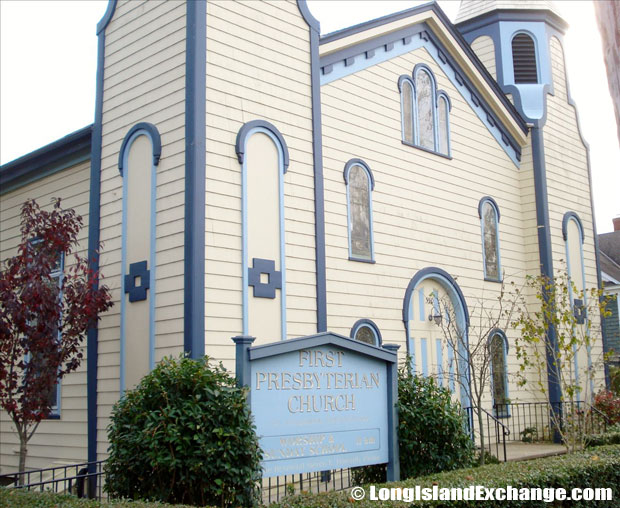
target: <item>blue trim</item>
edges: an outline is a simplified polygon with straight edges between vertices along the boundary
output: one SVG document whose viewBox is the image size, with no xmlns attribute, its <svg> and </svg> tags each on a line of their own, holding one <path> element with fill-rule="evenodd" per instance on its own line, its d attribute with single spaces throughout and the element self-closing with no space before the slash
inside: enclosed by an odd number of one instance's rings
<svg viewBox="0 0 620 508">
<path fill-rule="evenodd" d="M 468 331 L 470 323 L 469 313 L 465 299 L 460 288 L 454 279 L 445 271 L 436 267 L 427 267 L 417 272 L 408 284 L 403 301 L 403 322 L 405 327 L 406 339 L 410 340 L 410 331 L 409 324 L 412 320 L 410 303 L 413 292 L 420 283 L 427 279 L 433 280 L 439 283 L 447 292 L 453 304 L 458 317 L 460 321 L 459 326 L 465 334 L 465 340 L 462 349 L 459 350 L 459 370 L 462 374 L 462 378 L 460 382 L 462 386 L 471 386 L 471 375 L 468 363 L 464 360 L 468 354 Z M 462 407 L 468 407 L 471 401 L 469 393 L 462 387 L 460 397 Z M 425 299 L 421 289 L 419 292 L 421 302 Z M 425 320 L 423 313 L 420 320 Z"/>
<path fill-rule="evenodd" d="M 454 291 L 464 312 L 464 318 L 467 329 L 470 324 L 469 311 L 463 294 L 460 288 L 452 276 L 448 274 L 445 270 L 435 267 L 428 267 L 418 271 L 410 281 L 405 292 L 403 310 L 403 322 L 406 324 L 410 319 L 408 304 L 411 298 L 413 290 L 423 281 L 427 279 L 442 280 L 447 287 L 451 287 Z M 421 291 L 421 302 L 425 296 Z M 420 319 L 424 322 L 425 318 L 423 314 Z"/>
<path fill-rule="evenodd" d="M 153 165 L 157 166 L 159 164 L 159 160 L 161 156 L 161 137 L 157 128 L 153 124 L 146 122 L 142 122 L 133 126 L 124 138 L 119 153 L 118 168 L 122 176 L 123 174 L 124 164 L 124 155 L 127 149 L 127 145 L 132 138 L 133 135 L 139 131 L 143 131 L 147 132 L 151 140 L 153 149 Z"/>
<path fill-rule="evenodd" d="M 428 377 L 429 372 L 428 369 L 428 359 L 427 342 L 427 338 L 420 338 L 421 354 L 421 369 L 423 377 Z"/>
<path fill-rule="evenodd" d="M 455 367 L 454 363 L 455 359 L 454 348 L 449 344 L 447 345 L 448 367 L 448 379 L 449 377 L 448 385 L 450 392 L 454 393 L 456 388 L 455 384 L 454 367 Z"/>
<path fill-rule="evenodd" d="M 489 196 L 484 196 L 479 202 L 478 209 L 481 225 L 481 232 L 482 254 L 484 279 L 485 281 L 498 282 L 502 282 L 501 256 L 500 249 L 499 231 L 500 213 L 499 208 L 495 200 Z M 497 278 L 490 277 L 487 273 L 487 262 L 485 246 L 485 227 L 483 215 L 482 215 L 484 204 L 489 202 L 495 213 L 496 246 L 495 247 L 496 251 L 498 275 Z"/>
<path fill-rule="evenodd" d="M 255 129 L 262 128 L 272 135 L 269 137 L 275 138 L 281 147 L 283 152 L 283 172 L 286 173 L 290 162 L 288 148 L 283 136 L 277 128 L 271 123 L 265 120 L 259 119 L 245 123 L 238 132 L 235 145 L 235 149 L 239 163 L 244 165 L 246 141 L 248 137 L 253 134 Z"/>
<path fill-rule="evenodd" d="M 326 35 L 321 38 L 320 44 L 326 44 L 333 41 L 399 20 L 427 11 L 432 11 L 441 21 L 447 30 L 454 38 L 459 46 L 469 58 L 471 63 L 481 74 L 486 82 L 495 93 L 497 98 L 505 107 L 525 135 L 528 131 L 527 125 L 514 106 L 505 96 L 498 83 L 490 74 L 486 68 L 480 61 L 457 27 L 452 23 L 436 2 L 431 2 L 366 22 L 341 30 Z M 450 56 L 444 52 L 444 58 L 456 69 L 455 63 Z M 402 34 L 395 32 L 400 39 L 410 34 Z M 356 45 L 349 48 L 355 51 Z M 431 36 L 434 43 L 437 39 Z"/>
<path fill-rule="evenodd" d="M 102 33 L 108 25 L 112 18 L 114 14 L 117 3 L 117 0 L 110 0 L 108 4 L 107 9 L 102 18 L 98 23 L 96 29 L 96 34 L 105 36 L 106 35 Z"/>
<path fill-rule="evenodd" d="M 105 28 L 113 16 L 116 5 L 116 0 L 110 0 L 107 10 L 97 28 L 98 43 L 97 56 L 96 88 L 95 107 L 95 118 L 92 130 L 91 145 L 91 160 L 89 204 L 88 253 L 88 264 L 93 273 L 99 273 L 100 224 L 102 133 L 102 123 L 105 55 Z M 87 336 L 87 447 L 88 472 L 94 475 L 89 480 L 90 489 L 95 489 L 95 462 L 97 458 L 97 423 L 98 409 L 97 405 L 98 383 L 98 327 L 96 322 L 88 331 Z M 94 286 L 96 290 L 99 286 L 99 281 L 97 277 Z"/>
<path fill-rule="evenodd" d="M 533 166 L 533 171 L 535 190 L 536 214 L 541 275 L 552 281 L 554 276 L 549 213 L 543 132 L 541 126 L 534 126 L 531 131 Z M 559 367 L 555 361 L 559 353 L 556 331 L 554 324 L 548 322 L 547 342 L 548 346 L 546 355 L 549 398 L 552 406 L 557 407 L 562 398 L 559 371 Z M 544 298 L 548 298 L 545 293 Z"/>
<path fill-rule="evenodd" d="M 580 232 L 581 242 L 583 244 L 585 239 L 584 230 L 582 222 L 578 214 L 573 211 L 569 211 L 564 214 L 562 222 L 562 233 L 564 241 L 567 241 L 568 237 L 567 226 L 568 228 L 568 223 L 572 218 L 577 224 Z M 585 277 L 584 282 L 585 284 Z"/>
<path fill-rule="evenodd" d="M 324 192 L 322 142 L 322 125 L 321 114 L 320 81 L 321 70 L 319 52 L 320 23 L 310 14 L 305 0 L 297 0 L 298 8 L 309 27 L 310 51 L 312 122 L 314 178 L 315 235 L 316 296 L 317 314 L 317 332 L 327 332 L 327 327 L 326 270 Z"/>
<path fill-rule="evenodd" d="M 373 173 L 369 166 L 362 160 L 358 158 L 353 158 L 348 161 L 345 165 L 343 173 L 343 177 L 346 185 L 349 183 L 348 179 L 348 175 L 350 170 L 352 166 L 358 165 L 365 169 L 370 179 L 371 189 L 373 192 L 375 188 L 375 182 Z"/>
<path fill-rule="evenodd" d="M 90 160 L 93 126 L 89 125 L 62 138 L 19 158 L 0 166 L 0 196 L 9 192 L 75 165 Z"/>
<path fill-rule="evenodd" d="M 436 105 L 437 115 L 438 148 L 439 150 L 439 138 L 440 134 L 439 130 L 440 126 L 439 117 L 440 113 L 439 104 L 440 99 L 444 100 L 446 104 L 446 132 L 447 154 L 442 154 L 450 158 L 451 158 L 451 133 L 450 114 L 452 106 L 450 98 L 444 90 L 437 90 L 437 101 Z"/>
<path fill-rule="evenodd" d="M 410 364 L 411 368 L 414 373 L 417 371 L 416 360 L 416 351 L 414 338 L 411 335 L 411 321 L 407 323 L 406 334 L 407 353 L 410 358 Z M 411 299 L 410 304 L 410 313 L 413 322 L 414 308 L 413 303 L 413 299 Z"/>
<path fill-rule="evenodd" d="M 422 289 L 419 289 L 418 293 L 419 313 L 419 321 L 424 322 L 426 321 L 425 304 L 425 297 L 424 293 Z"/>
<path fill-rule="evenodd" d="M 579 247 L 581 268 L 581 274 L 583 283 L 583 287 L 577 289 L 583 292 L 583 306 L 587 309 L 588 305 L 587 300 L 585 268 L 584 264 L 583 247 L 585 236 L 582 223 L 580 218 L 576 212 L 570 211 L 564 214 L 562 225 L 562 232 L 565 243 L 565 249 L 567 269 L 569 280 L 572 281 L 572 268 L 570 254 L 570 244 L 568 234 L 568 225 L 570 221 L 574 221 L 578 228 L 580 239 Z M 574 357 L 573 361 L 575 374 L 575 383 L 580 390 L 578 352 L 577 345 L 573 343 L 573 351 Z M 591 347 L 589 342 L 586 347 L 588 370 L 591 371 L 592 364 L 591 353 Z M 574 310 L 576 302 L 573 293 L 572 285 L 568 285 L 569 297 L 571 308 Z M 591 376 L 588 376 L 590 384 L 590 394 L 594 395 L 594 382 Z M 585 319 L 589 320 L 587 313 Z"/>
<path fill-rule="evenodd" d="M 350 332 L 350 337 L 354 339 L 357 332 L 361 327 L 366 327 L 370 329 L 373 333 L 376 341 L 375 345 L 381 348 L 383 340 L 381 333 L 378 327 L 372 320 L 368 319 L 360 319 L 355 322 Z"/>
<path fill-rule="evenodd" d="M 478 207 L 478 214 L 480 219 L 482 219 L 482 207 L 485 201 L 490 201 L 496 212 L 497 223 L 498 222 L 499 223 L 501 219 L 501 216 L 499 208 L 496 201 L 491 197 L 489 196 L 484 196 L 484 197 L 480 199 Z"/>
<path fill-rule="evenodd" d="M 417 77 L 420 72 L 426 72 L 431 83 L 431 102 L 430 106 L 432 110 L 433 142 L 433 150 L 439 154 L 438 145 L 437 118 L 437 88 L 436 79 L 432 70 L 426 63 L 419 63 L 414 66 L 412 74 L 413 81 L 415 85 L 414 92 L 415 106 L 416 114 L 414 119 L 415 129 L 414 141 L 417 146 L 431 150 L 429 147 L 423 147 L 420 143 L 419 135 L 420 135 L 419 113 L 418 94 Z"/>
<path fill-rule="evenodd" d="M 541 71 L 540 52 L 538 48 L 539 44 L 538 40 L 535 34 L 528 30 L 523 29 L 519 29 L 512 33 L 510 37 L 510 54 L 513 72 L 513 76 L 512 83 L 516 85 L 516 81 L 514 75 L 514 52 L 513 43 L 515 38 L 519 35 L 524 35 L 530 38 L 534 46 L 536 71 L 536 83 L 527 83 L 530 84 L 541 84 Z M 519 83 L 522 84 L 527 84 L 525 83 Z"/>
<path fill-rule="evenodd" d="M 119 382 L 121 396 L 125 391 L 125 371 L 127 367 L 125 354 L 126 336 L 125 328 L 127 316 L 127 305 L 125 293 L 129 292 L 129 302 L 137 301 L 134 293 L 127 291 L 127 285 L 131 280 L 131 272 L 137 263 L 131 263 L 130 268 L 130 275 L 127 274 L 127 219 L 129 207 L 128 198 L 128 186 L 125 180 L 126 170 L 124 174 L 122 167 L 129 171 L 128 162 L 129 154 L 134 141 L 141 136 L 146 136 L 150 139 L 153 154 L 151 165 L 151 186 L 149 194 L 150 199 L 149 258 L 150 270 L 147 270 L 149 277 L 147 286 L 150 290 L 149 307 L 149 369 L 153 369 L 155 362 L 155 337 L 156 265 L 156 200 L 157 178 L 156 168 L 160 157 L 155 155 L 157 147 L 156 140 L 160 139 L 158 130 L 154 125 L 145 123 L 138 123 L 129 130 L 122 143 L 119 158 L 119 171 L 123 179 L 122 202 L 121 262 L 121 275 L 120 346 L 120 375 Z M 143 269 L 146 270 L 147 261 L 143 261 Z M 161 143 L 159 143 L 159 152 L 161 155 Z M 147 295 L 145 290 L 144 300 Z"/>
<path fill-rule="evenodd" d="M 279 214 L 280 270 L 281 296 L 280 300 L 281 310 L 281 340 L 285 340 L 287 336 L 286 301 L 286 263 L 285 242 L 284 175 L 286 168 L 284 164 L 288 153 L 286 142 L 275 126 L 263 120 L 254 120 L 243 125 L 237 134 L 236 149 L 241 166 L 242 180 L 242 307 L 243 305 L 242 316 L 243 335 L 247 336 L 249 332 L 249 305 L 248 298 L 249 278 L 250 274 L 248 260 L 248 218 L 247 159 L 245 155 L 248 140 L 255 133 L 262 133 L 269 137 L 275 145 L 278 152 L 278 180 Z"/>
<path fill-rule="evenodd" d="M 357 158 L 353 158 L 346 163 L 343 172 L 343 176 L 346 187 L 347 213 L 348 227 L 348 240 L 349 260 L 374 263 L 374 247 L 373 216 L 372 191 L 374 191 L 375 183 L 373 174 L 369 166 L 363 161 Z M 352 248 L 352 240 L 351 235 L 352 231 L 351 214 L 349 175 L 350 169 L 357 166 L 363 169 L 367 177 L 368 190 L 369 228 L 369 244 L 370 257 L 366 258 L 353 255 Z"/>
<path fill-rule="evenodd" d="M 440 338 L 436 338 L 436 346 L 437 368 L 438 384 L 443 387 L 443 362 L 442 341 Z"/>
<path fill-rule="evenodd" d="M 503 330 L 496 328 L 489 332 L 488 339 L 488 345 L 491 349 L 492 342 L 495 337 L 499 337 L 502 341 L 504 369 L 504 375 L 502 380 L 504 385 L 505 398 L 509 400 L 509 388 L 507 374 L 508 365 L 507 360 L 507 354 L 509 346 L 508 340 Z M 495 407 L 498 402 L 493 400 L 495 414 L 496 418 L 510 418 L 510 405 L 505 401 L 498 404 L 504 405 L 507 414 L 498 414 Z M 493 358 L 491 354 L 491 363 L 490 367 L 491 373 L 491 392 L 494 400 L 493 371 Z"/>
<path fill-rule="evenodd" d="M 306 0 L 297 0 L 297 5 L 300 12 L 302 16 L 310 28 L 320 34 L 320 24 L 318 20 L 312 15 L 307 5 Z"/>
<path fill-rule="evenodd" d="M 400 95 L 401 109 L 401 138 L 404 144 L 411 144 L 415 139 L 415 134 L 414 125 L 416 116 L 415 99 L 415 86 L 410 76 L 406 75 L 401 75 L 398 80 L 398 87 Z M 405 81 L 409 84 L 411 93 L 411 127 L 412 141 L 407 141 L 405 134 L 405 105 L 403 89 L 403 84 Z"/>
<path fill-rule="evenodd" d="M 185 146 L 185 209 L 184 232 L 184 351 L 192 358 L 199 358 L 205 355 L 205 254 L 206 144 L 206 59 L 207 55 L 206 0 L 187 1 L 186 47 Z"/>
</svg>

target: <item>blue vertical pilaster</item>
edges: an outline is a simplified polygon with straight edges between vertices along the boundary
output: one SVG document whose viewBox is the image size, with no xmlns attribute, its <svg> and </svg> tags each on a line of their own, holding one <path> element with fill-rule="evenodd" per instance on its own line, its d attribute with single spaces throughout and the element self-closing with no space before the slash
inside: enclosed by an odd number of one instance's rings
<svg viewBox="0 0 620 508">
<path fill-rule="evenodd" d="M 389 433 L 388 438 L 389 460 L 387 467 L 387 482 L 400 481 L 399 443 L 398 436 L 398 413 L 397 409 L 398 397 L 398 360 L 393 363 L 387 363 L 388 402 L 388 425 Z M 383 348 L 397 355 L 400 345 L 394 344 L 383 344 Z"/>
<path fill-rule="evenodd" d="M 236 346 L 236 353 L 235 351 L 236 361 L 235 365 L 236 369 L 236 377 L 238 386 L 250 386 L 250 363 L 248 351 L 255 339 L 255 337 L 241 335 L 243 336 L 237 336 L 232 338 Z"/>
</svg>

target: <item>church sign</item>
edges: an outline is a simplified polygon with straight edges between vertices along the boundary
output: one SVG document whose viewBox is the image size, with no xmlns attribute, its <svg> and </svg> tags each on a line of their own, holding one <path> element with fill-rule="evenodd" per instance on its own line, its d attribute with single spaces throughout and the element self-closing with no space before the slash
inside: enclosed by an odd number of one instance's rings
<svg viewBox="0 0 620 508">
<path fill-rule="evenodd" d="M 236 344 L 237 381 L 249 388 L 249 401 L 263 453 L 263 476 L 268 477 L 383 463 L 388 463 L 388 480 L 397 480 L 399 476 L 396 403 L 397 397 L 397 346 L 387 345 L 381 348 L 328 332 L 320 334 L 251 347 L 254 338 L 245 336 L 232 338 Z"/>
</svg>

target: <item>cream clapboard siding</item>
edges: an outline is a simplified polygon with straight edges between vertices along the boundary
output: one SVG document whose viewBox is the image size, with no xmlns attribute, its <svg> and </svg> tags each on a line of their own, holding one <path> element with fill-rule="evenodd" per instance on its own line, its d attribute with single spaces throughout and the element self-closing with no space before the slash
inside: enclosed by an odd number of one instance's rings
<svg viewBox="0 0 620 508">
<path fill-rule="evenodd" d="M 21 240 L 20 225 L 20 216 L 21 206 L 27 199 L 35 199 L 44 210 L 51 210 L 51 198 L 61 197 L 63 208 L 73 208 L 83 219 L 84 223 L 78 237 L 79 244 L 76 252 L 82 256 L 87 256 L 89 205 L 89 178 L 90 166 L 87 162 L 66 169 L 3 195 L 0 198 L 0 259 L 4 260 L 16 254 L 18 245 Z M 80 349 L 84 356 L 79 369 L 63 378 L 61 385 L 61 418 L 57 420 L 43 420 L 28 446 L 27 469 L 32 469 L 48 467 L 55 461 L 74 463 L 85 461 L 87 457 L 86 345 L 85 341 Z M 19 438 L 12 422 L 6 413 L 0 411 L 0 474 L 16 471 L 18 467 Z M 65 270 L 71 266 L 73 257 L 67 256 L 65 262 Z"/>
<path fill-rule="evenodd" d="M 207 99 L 206 220 L 206 353 L 234 369 L 234 351 L 230 337 L 242 333 L 241 212 L 241 167 L 234 152 L 236 135 L 243 124 L 254 119 L 268 120 L 279 129 L 288 145 L 290 165 L 284 179 L 287 310 L 287 335 L 292 338 L 316 332 L 315 248 L 314 239 L 314 186 L 313 179 L 309 31 L 295 3 L 279 1 L 257 2 L 209 1 L 207 5 Z M 267 342 L 268 338 L 258 337 L 256 343 Z"/>
<path fill-rule="evenodd" d="M 100 265 L 116 306 L 101 319 L 99 330 L 98 411 L 98 453 L 104 458 L 107 448 L 106 430 L 112 405 L 119 397 L 121 231 L 122 225 L 122 180 L 118 168 L 118 158 L 122 141 L 131 127 L 140 122 L 150 122 L 156 126 L 161 136 L 162 152 L 157 174 L 156 257 L 157 261 L 156 334 L 156 361 L 167 355 L 179 355 L 183 350 L 183 306 L 184 160 L 186 2 L 140 1 L 123 1 L 118 3 L 113 17 L 106 29 L 103 102 L 103 123 L 101 186 L 101 240 L 103 244 Z"/>
<path fill-rule="evenodd" d="M 562 234 L 562 220 L 566 211 L 573 211 L 578 214 L 583 224 L 585 240 L 583 246 L 583 254 L 587 288 L 597 287 L 597 280 L 592 211 L 590 197 L 590 185 L 588 175 L 587 149 L 580 137 L 575 107 L 568 102 L 565 67 L 563 49 L 560 42 L 556 37 L 551 37 L 550 47 L 554 95 L 547 95 L 547 121 L 544 128 L 546 169 L 547 173 L 550 223 L 552 230 L 552 244 L 555 270 L 564 269 L 565 265 L 558 260 L 566 260 L 565 243 Z M 598 342 L 592 350 L 592 361 L 602 361 L 602 342 Z M 602 369 L 598 368 L 597 379 L 598 386 L 603 382 Z M 585 365 L 587 360 L 585 354 L 579 357 L 580 370 Z M 599 327 L 599 315 L 589 317 L 594 320 L 595 326 Z"/>
<path fill-rule="evenodd" d="M 456 277 L 471 309 L 477 306 L 477 299 L 483 298 L 488 305 L 498 293 L 500 284 L 483 280 L 481 229 L 477 209 L 480 198 L 489 195 L 497 201 L 501 215 L 499 229 L 502 267 L 510 280 L 523 282 L 528 254 L 524 248 L 526 235 L 521 197 L 522 175 L 427 52 L 422 48 L 338 80 L 322 87 L 326 225 L 328 329 L 347 336 L 355 320 L 369 317 L 379 326 L 385 342 L 399 343 L 403 357 L 406 349 L 402 314 L 403 298 L 410 279 L 421 269 L 431 266 L 439 267 Z M 452 102 L 451 122 L 451 160 L 402 144 L 400 100 L 396 84 L 400 75 L 409 73 L 417 63 L 426 63 L 434 72 L 440 89 L 446 90 Z M 363 159 L 372 169 L 376 184 L 372 197 L 373 205 L 375 264 L 348 261 L 346 190 L 343 178 L 343 167 L 353 157 Z M 511 349 L 508 360 L 509 373 L 517 370 L 516 360 Z M 518 391 L 511 382 L 511 396 Z"/>
<path fill-rule="evenodd" d="M 477 56 L 492 76 L 497 79 L 496 69 L 495 50 L 493 40 L 488 36 L 480 36 L 472 42 L 471 46 Z"/>
</svg>

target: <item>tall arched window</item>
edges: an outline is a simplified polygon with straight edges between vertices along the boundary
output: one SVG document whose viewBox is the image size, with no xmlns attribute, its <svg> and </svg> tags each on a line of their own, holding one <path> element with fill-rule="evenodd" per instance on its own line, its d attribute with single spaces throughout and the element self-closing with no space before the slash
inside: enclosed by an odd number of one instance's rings
<svg viewBox="0 0 620 508">
<path fill-rule="evenodd" d="M 424 69 L 419 69 L 415 75 L 416 103 L 418 132 L 418 144 L 424 148 L 435 150 L 435 97 L 434 82 L 429 72 Z"/>
<path fill-rule="evenodd" d="M 348 227 L 349 233 L 349 258 L 352 260 L 374 262 L 373 236 L 372 229 L 372 198 L 371 193 L 374 188 L 374 178 L 368 165 L 359 159 L 352 159 L 345 165 L 344 178 L 347 188 Z"/>
<path fill-rule="evenodd" d="M 401 76 L 399 80 L 399 88 L 401 93 L 402 129 L 402 138 L 404 142 L 414 144 L 415 141 L 414 136 L 414 92 L 413 83 L 409 77 L 405 76 Z"/>
<path fill-rule="evenodd" d="M 442 91 L 438 92 L 437 105 L 437 115 L 438 123 L 437 127 L 438 135 L 438 144 L 437 151 L 442 154 L 449 155 L 449 113 L 451 106 L 449 99 L 446 93 Z"/>
<path fill-rule="evenodd" d="M 512 48 L 513 64 L 514 80 L 515 84 L 538 83 L 538 76 L 536 56 L 536 50 L 534 41 L 531 36 L 525 33 L 519 33 L 512 38 Z"/>
<path fill-rule="evenodd" d="M 368 319 L 360 319 L 352 326 L 350 334 L 351 338 L 371 345 L 380 346 L 382 342 L 381 334 L 376 324 L 372 321 Z"/>
<path fill-rule="evenodd" d="M 402 143 L 415 146 L 443 155 L 450 156 L 449 115 L 451 104 L 447 94 L 443 91 L 436 89 L 436 81 L 430 68 L 424 64 L 417 64 L 414 69 L 412 75 L 403 75 L 399 77 L 398 84 L 401 100 Z"/>
<path fill-rule="evenodd" d="M 505 334 L 500 330 L 496 330 L 490 335 L 489 349 L 489 353 L 491 361 L 491 379 L 494 409 L 497 417 L 509 417 L 509 404 L 507 374 L 507 364 L 506 359 L 508 347 Z"/>
<path fill-rule="evenodd" d="M 485 280 L 497 281 L 501 281 L 501 269 L 499 243 L 499 233 L 498 228 L 500 217 L 499 210 L 497 204 L 493 198 L 487 196 L 480 200 L 478 211 L 481 221 L 482 243 L 483 256 L 484 276 Z"/>
</svg>

